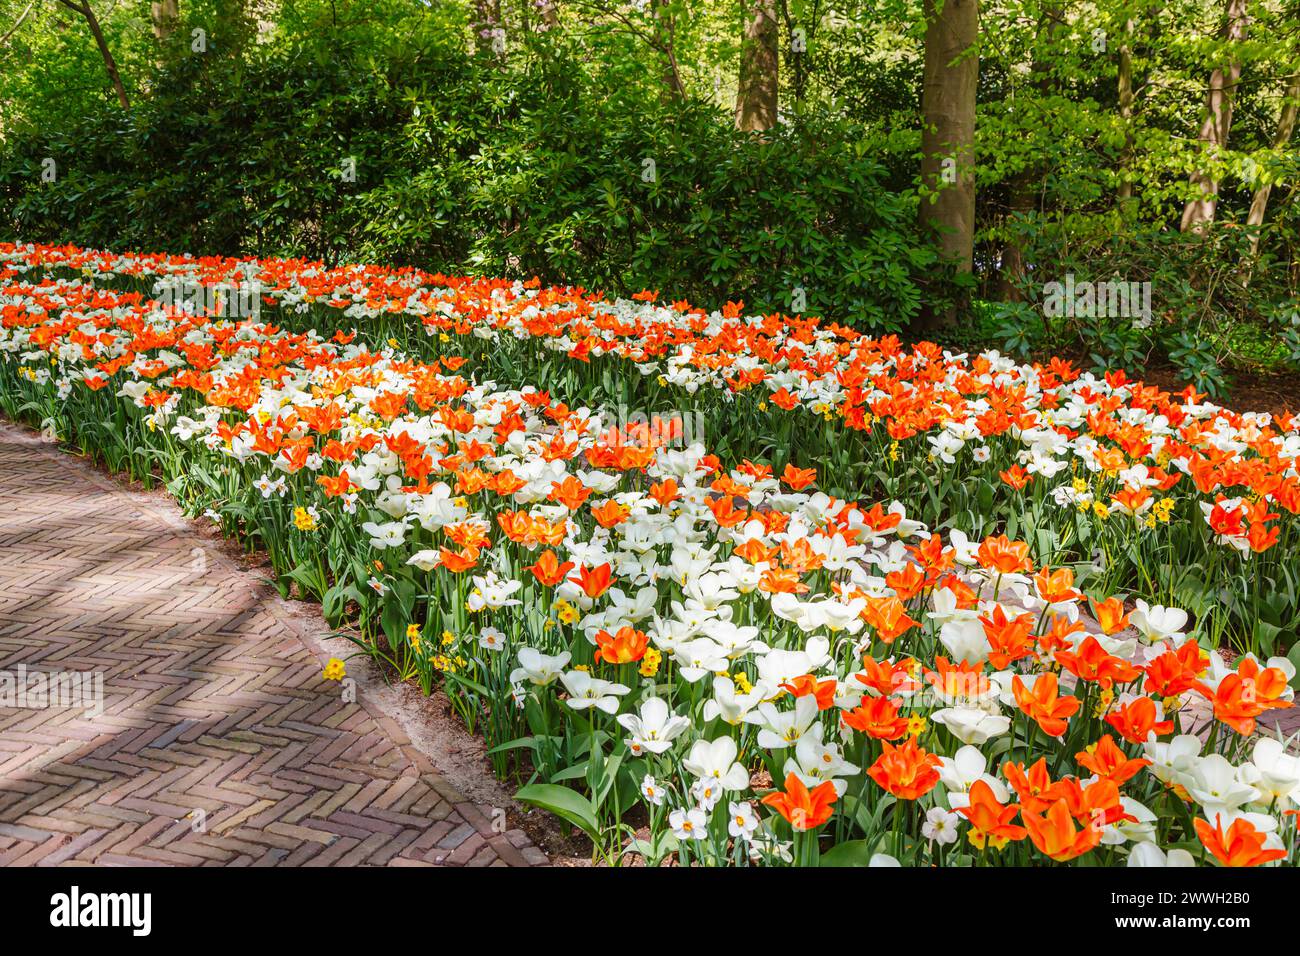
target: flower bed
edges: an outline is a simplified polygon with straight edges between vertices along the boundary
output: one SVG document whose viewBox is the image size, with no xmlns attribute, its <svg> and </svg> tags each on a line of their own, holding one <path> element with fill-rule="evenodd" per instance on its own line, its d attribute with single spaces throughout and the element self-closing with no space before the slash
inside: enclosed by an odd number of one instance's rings
<svg viewBox="0 0 1300 956">
<path fill-rule="evenodd" d="M 904 349 L 895 338 L 872 339 L 817 319 L 744 316 L 736 303 L 710 314 L 682 302 L 656 306 L 653 294 L 611 302 L 585 290 L 358 266 L 327 269 L 313 263 L 125 255 L 76 249 L 0 244 L 0 264 L 94 279 L 182 297 L 190 286 L 222 290 L 228 307 L 234 289 L 256 287 L 274 320 L 292 328 L 358 334 L 375 349 L 400 347 L 429 361 L 446 352 L 465 360 L 478 378 L 555 392 L 626 419 L 676 412 L 720 456 L 737 461 L 763 452 L 778 470 L 788 463 L 821 462 L 823 489 L 844 498 L 899 499 L 932 527 L 958 527 L 974 536 L 1002 531 L 1028 540 L 1035 562 L 1070 567 L 1098 591 L 1133 593 L 1191 610 L 1210 642 L 1300 663 L 1300 565 L 1290 557 L 1300 544 L 1300 423 L 1290 418 L 1220 409 L 1189 391 L 1173 396 L 1112 371 L 1101 377 L 1077 372 L 1068 362 L 1025 365 L 995 354 L 952 355 L 926 343 Z"/>
<path fill-rule="evenodd" d="M 328 335 L 193 314 L 63 275 L 87 263 L 49 252 L 26 254 L 25 275 L 0 275 L 0 396 L 8 414 L 29 416 L 117 468 L 162 479 L 181 502 L 269 553 L 283 584 L 320 600 L 328 619 L 357 621 L 359 645 L 426 689 L 441 685 L 467 724 L 486 735 L 499 771 L 531 774 L 519 795 L 584 829 L 603 860 L 633 849 L 651 863 L 999 865 L 1076 861 L 1100 865 L 1296 864 L 1300 763 L 1275 740 L 1252 738 L 1258 722 L 1292 703 L 1295 668 L 1286 658 L 1244 654 L 1232 665 L 1208 651 L 1214 618 L 1139 598 L 1129 610 L 1100 571 L 1036 559 L 1052 520 L 1019 488 L 1016 529 L 937 527 L 926 510 L 960 515 L 945 498 L 984 492 L 940 485 L 938 502 L 885 495 L 872 505 L 829 494 L 835 463 L 773 455 L 769 463 L 678 440 L 677 425 L 613 424 L 579 389 L 562 397 L 528 384 L 469 380 L 450 340 L 435 361 L 415 359 L 344 327 Z M 953 417 L 926 425 L 929 440 L 949 433 L 949 423 L 995 414 L 975 405 L 993 393 L 1022 395 L 1006 426 L 966 438 L 1060 462 L 1097 460 L 1111 449 L 1062 438 L 1074 404 L 1131 425 L 1135 399 L 1118 379 L 1102 384 L 978 358 L 967 371 L 933 353 L 934 401 Z M 1170 476 L 1127 460 L 1114 477 L 1128 521 L 1109 546 L 1172 549 L 1161 514 Z M 1267 459 L 1280 480 L 1260 501 L 1276 502 L 1295 479 L 1293 436 L 1256 417 L 1234 416 L 1252 437 L 1230 452 L 1236 462 Z M 464 301 L 463 344 L 497 323 L 487 315 L 525 289 L 508 283 L 464 284 L 498 290 Z M 1251 502 L 1248 522 L 1292 534 L 1294 525 Z M 1192 725 L 1193 697 L 1212 715 L 1203 740 Z M 1224 423 L 1226 413 L 1194 406 L 1188 423 Z M 424 277 L 383 285 L 408 302 Z M 953 409 L 949 391 L 985 397 Z M 575 360 L 552 355 L 566 377 Z M 888 443 L 875 467 L 890 472 Z M 1210 521 L 1237 510 L 1218 502 Z M 939 468 L 920 453 L 912 468 Z M 1078 501 L 1061 509 L 1079 522 Z M 759 440 L 740 428 L 732 442 Z"/>
</svg>

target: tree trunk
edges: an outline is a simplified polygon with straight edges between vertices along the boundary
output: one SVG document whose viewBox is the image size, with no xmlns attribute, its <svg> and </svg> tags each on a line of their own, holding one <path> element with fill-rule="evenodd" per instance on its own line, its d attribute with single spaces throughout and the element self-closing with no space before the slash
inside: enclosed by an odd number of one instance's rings
<svg viewBox="0 0 1300 956">
<path fill-rule="evenodd" d="M 1135 31 L 1135 22 L 1131 18 L 1126 20 L 1124 40 L 1118 51 L 1118 103 L 1119 115 L 1124 133 L 1124 144 L 1120 164 L 1120 180 L 1117 191 L 1117 201 L 1122 207 L 1133 197 L 1133 185 L 1128 175 L 1132 161 L 1135 139 L 1132 127 L 1134 111 L 1134 102 L 1132 52 L 1132 38 Z"/>
<path fill-rule="evenodd" d="M 921 196 L 920 224 L 936 232 L 942 255 L 956 263 L 960 271 L 968 272 L 972 269 L 975 201 L 974 142 L 978 72 L 978 0 L 923 0 L 926 21 L 922 102 L 921 182 L 928 195 Z M 956 316 L 948 315 L 943 321 L 950 321 Z"/>
<path fill-rule="evenodd" d="M 130 103 L 115 60 L 104 36 L 98 20 L 88 0 L 78 4 L 70 0 L 58 0 L 61 4 L 82 16 L 87 22 L 103 59 L 108 76 L 123 110 L 130 111 Z"/>
<path fill-rule="evenodd" d="M 151 4 L 151 16 L 153 31 L 156 39 L 161 42 L 166 40 L 174 31 L 179 19 L 179 0 L 155 0 Z"/>
<path fill-rule="evenodd" d="M 1291 76 L 1285 95 L 1273 144 L 1275 150 L 1285 149 L 1291 140 L 1300 112 L 1300 70 Z M 1252 227 L 1254 231 L 1252 242 L 1253 251 L 1258 251 L 1259 229 L 1263 223 L 1272 188 L 1272 182 L 1267 182 L 1260 185 L 1255 191 L 1247 220 L 1248 227 Z"/>
<path fill-rule="evenodd" d="M 764 131 L 775 127 L 777 120 L 779 81 L 779 31 L 776 0 L 743 0 L 744 31 L 735 114 L 735 128 L 746 131 Z"/>
<path fill-rule="evenodd" d="M 1241 65 L 1234 52 L 1229 52 L 1226 66 L 1217 66 L 1211 74 L 1206 104 L 1206 115 L 1198 137 L 1204 151 L 1212 156 L 1226 147 L 1230 132 L 1236 88 L 1240 80 Z M 1191 176 L 1190 185 L 1194 191 L 1193 198 L 1186 203 L 1181 222 L 1182 231 L 1198 231 L 1215 219 L 1218 183 L 1209 172 L 1197 171 Z M 1228 0 L 1227 17 L 1223 35 L 1234 47 L 1245 40 L 1248 22 L 1247 11 L 1247 0 Z"/>
<path fill-rule="evenodd" d="M 655 38 L 663 65 L 661 76 L 663 98 L 665 102 L 684 98 L 685 92 L 675 57 L 674 42 L 675 26 L 671 12 L 668 8 L 668 0 L 651 0 L 655 27 Z"/>
</svg>

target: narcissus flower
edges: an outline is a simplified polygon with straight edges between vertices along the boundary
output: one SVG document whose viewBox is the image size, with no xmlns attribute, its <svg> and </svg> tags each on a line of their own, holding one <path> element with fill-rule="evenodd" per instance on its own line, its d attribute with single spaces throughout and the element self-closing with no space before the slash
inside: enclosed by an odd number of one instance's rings
<svg viewBox="0 0 1300 956">
<path fill-rule="evenodd" d="M 657 697 L 651 697 L 642 702 L 637 714 L 619 714 L 616 719 L 631 735 L 628 747 L 633 756 L 639 756 L 643 753 L 662 754 L 670 748 L 673 741 L 690 727 L 690 721 L 687 717 L 674 714 L 665 701 Z"/>
</svg>

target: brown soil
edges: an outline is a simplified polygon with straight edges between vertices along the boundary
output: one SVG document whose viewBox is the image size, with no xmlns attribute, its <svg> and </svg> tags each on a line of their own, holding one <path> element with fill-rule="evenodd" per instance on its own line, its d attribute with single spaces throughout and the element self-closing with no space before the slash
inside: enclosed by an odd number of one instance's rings
<svg viewBox="0 0 1300 956">
<path fill-rule="evenodd" d="M 1242 370 L 1230 373 L 1232 383 L 1226 396 L 1215 401 L 1240 412 L 1252 411 L 1279 414 L 1300 412 L 1300 372 L 1272 372 L 1260 370 Z M 1187 382 L 1182 380 L 1174 366 L 1151 364 L 1140 378 L 1167 391 L 1179 391 L 1187 387 Z"/>
</svg>

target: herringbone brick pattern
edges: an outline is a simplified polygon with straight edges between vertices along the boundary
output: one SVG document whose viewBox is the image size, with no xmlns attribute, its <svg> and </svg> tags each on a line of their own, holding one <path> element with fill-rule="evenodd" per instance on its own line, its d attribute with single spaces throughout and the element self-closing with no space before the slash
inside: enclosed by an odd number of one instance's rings
<svg viewBox="0 0 1300 956">
<path fill-rule="evenodd" d="M 451 788 L 390 720 L 361 702 L 347 703 L 338 684 L 321 679 L 322 662 L 272 592 L 210 545 L 204 548 L 185 523 L 149 498 L 116 487 L 77 461 L 12 426 L 0 423 L 0 671 L 100 671 L 105 707 L 98 717 L 77 709 L 0 708 L 0 865 L 107 864 L 130 865 L 529 865 L 547 861 L 520 830 L 504 830 L 489 808 L 476 807 Z"/>
</svg>

